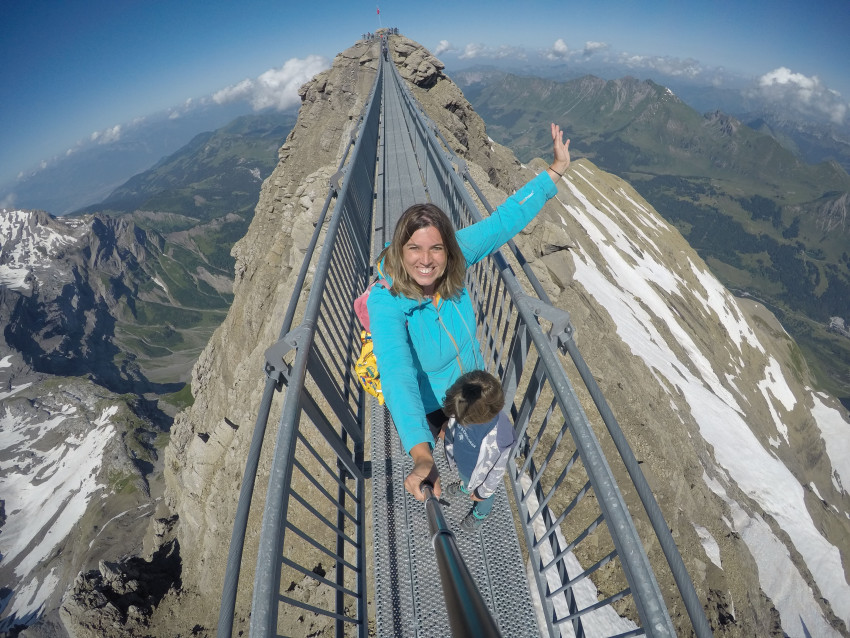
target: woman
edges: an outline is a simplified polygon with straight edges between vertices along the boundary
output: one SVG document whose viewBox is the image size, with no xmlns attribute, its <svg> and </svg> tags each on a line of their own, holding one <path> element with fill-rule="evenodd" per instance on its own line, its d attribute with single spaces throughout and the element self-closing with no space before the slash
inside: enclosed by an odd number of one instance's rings
<svg viewBox="0 0 850 638">
<path fill-rule="evenodd" d="M 425 500 L 419 486 L 426 480 L 432 483 L 437 497 L 441 494 L 439 478 L 431 451 L 447 420 L 441 408 L 446 391 L 462 373 L 485 367 L 475 334 L 476 324 L 474 311 L 464 284 L 465 270 L 486 257 L 522 230 L 557 191 L 555 183 L 570 166 L 569 139 L 564 142 L 561 128 L 551 124 L 554 160 L 547 170 L 534 178 L 485 219 L 456 232 L 446 214 L 433 204 L 417 204 L 407 209 L 398 222 L 391 242 L 378 259 L 380 269 L 391 286 L 389 290 L 378 284 L 371 291 L 367 303 L 374 350 L 378 364 L 384 397 L 397 428 L 403 447 L 413 458 L 414 468 L 405 481 L 405 488 L 419 500 Z"/>
</svg>

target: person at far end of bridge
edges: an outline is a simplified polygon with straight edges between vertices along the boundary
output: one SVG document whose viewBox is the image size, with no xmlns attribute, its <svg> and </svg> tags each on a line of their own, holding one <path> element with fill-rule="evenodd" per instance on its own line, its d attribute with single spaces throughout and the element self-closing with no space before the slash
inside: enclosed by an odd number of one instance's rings
<svg viewBox="0 0 850 638">
<path fill-rule="evenodd" d="M 477 338 L 475 314 L 464 281 L 466 270 L 506 243 L 525 227 L 557 191 L 555 183 L 570 166 L 569 144 L 559 126 L 551 124 L 554 160 L 550 166 L 511 196 L 488 217 L 456 232 L 447 214 L 434 204 L 414 204 L 403 213 L 395 229 L 392 240 L 378 257 L 378 264 L 390 288 L 376 283 L 368 298 L 367 305 L 373 344 L 384 397 L 397 428 L 403 447 L 413 458 L 414 468 L 405 480 L 405 487 L 417 500 L 425 500 L 420 487 L 425 480 L 433 483 L 436 498 L 441 496 L 440 480 L 433 456 L 436 438 L 443 437 L 448 418 L 441 407 L 446 391 L 463 373 L 485 367 Z"/>
<path fill-rule="evenodd" d="M 474 370 L 463 375 L 447 390 L 443 408 L 449 419 L 445 432 L 445 447 L 447 460 L 450 467 L 455 466 L 461 480 L 447 485 L 443 493 L 452 501 L 473 501 L 473 506 L 461 521 L 461 528 L 467 531 L 473 531 L 482 525 L 492 510 L 496 490 L 505 473 L 509 453 L 515 442 L 515 433 L 507 414 L 503 411 L 505 399 L 500 380 L 484 370 Z"/>
</svg>

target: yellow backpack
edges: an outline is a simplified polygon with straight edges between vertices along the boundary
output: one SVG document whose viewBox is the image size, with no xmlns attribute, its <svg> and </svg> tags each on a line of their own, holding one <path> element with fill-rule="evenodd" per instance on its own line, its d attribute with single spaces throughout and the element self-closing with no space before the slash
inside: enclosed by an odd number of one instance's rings
<svg viewBox="0 0 850 638">
<path fill-rule="evenodd" d="M 390 286 L 386 279 L 382 278 L 371 283 L 361 295 L 354 301 L 354 310 L 364 328 L 361 332 L 361 352 L 354 366 L 354 371 L 366 392 L 378 399 L 380 405 L 384 405 L 384 400 L 376 358 L 373 349 L 372 337 L 369 331 L 369 322 L 367 302 L 371 290 L 376 283 L 380 283 L 389 290 Z"/>
<path fill-rule="evenodd" d="M 354 365 L 354 370 L 358 377 L 362 386 L 367 393 L 377 398 L 380 405 L 384 405 L 384 399 L 381 387 L 380 377 L 377 366 L 377 361 L 373 351 L 373 346 L 371 333 L 365 330 L 361 330 L 361 351 L 359 357 Z"/>
</svg>

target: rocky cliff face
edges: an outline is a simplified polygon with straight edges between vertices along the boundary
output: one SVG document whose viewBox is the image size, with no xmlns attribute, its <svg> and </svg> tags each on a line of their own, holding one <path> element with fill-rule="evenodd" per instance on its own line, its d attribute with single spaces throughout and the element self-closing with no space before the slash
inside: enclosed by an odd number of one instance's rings
<svg viewBox="0 0 850 638">
<path fill-rule="evenodd" d="M 579 345 L 623 428 L 655 492 L 718 636 L 803 635 L 841 635 L 850 619 L 847 570 L 850 547 L 846 414 L 831 398 L 813 391 L 799 349 L 764 307 L 731 297 L 675 229 L 666 224 L 628 184 L 584 161 L 576 162 L 559 188 L 559 194 L 517 240 L 557 305 L 571 312 Z M 174 516 L 182 563 L 182 588 L 166 595 L 143 630 L 147 635 L 213 635 L 228 548 L 244 464 L 264 383 L 264 350 L 275 342 L 310 233 L 345 145 L 373 83 L 379 44 L 360 42 L 336 57 L 333 66 L 300 89 L 303 103 L 296 126 L 281 149 L 278 166 L 263 187 L 252 226 L 233 251 L 237 261 L 234 305 L 193 369 L 194 406 L 177 417 L 166 454 L 166 502 Z M 494 205 L 544 165 L 521 167 L 509 151 L 487 139 L 484 124 L 454 84 L 442 74 L 442 64 L 415 42 L 397 36 L 390 38 L 391 55 L 430 117 L 438 124 L 455 152 L 470 162 L 470 171 Z M 266 482 L 272 449 L 264 448 L 248 533 L 237 611 L 237 631 L 245 628 Z M 664 590 L 672 591 L 672 578 L 659 566 L 658 576 Z M 660 550 L 649 542 L 650 560 L 660 566 Z M 683 610 L 674 600 L 670 613 L 682 623 Z M 79 624 L 73 635 L 91 635 Z"/>
<path fill-rule="evenodd" d="M 161 424 L 158 411 L 137 395 L 120 395 L 106 388 L 143 390 L 150 385 L 140 382 L 139 370 L 129 360 L 123 369 L 116 364 L 115 347 L 111 340 L 116 313 L 128 294 L 116 283 L 138 281 L 138 274 L 130 275 L 152 243 L 146 235 L 127 222 L 96 217 L 58 219 L 41 212 L 3 210 L 0 219 L 0 403 L 0 513 L 0 636 L 42 619 L 33 636 L 62 636 L 57 611 L 62 595 L 80 573 L 105 556 L 113 558 L 140 551 L 147 520 L 154 513 L 156 496 L 147 480 L 157 463 L 156 440 Z"/>
<path fill-rule="evenodd" d="M 151 253 L 161 253 L 165 242 L 158 234 L 140 229 L 127 219 L 93 216 L 78 218 L 55 218 L 42 212 L 4 211 L 4 235 L 0 263 L 6 284 L 0 293 L 0 318 L 5 327 L 3 337 L 11 348 L 21 353 L 23 361 L 35 371 L 61 375 L 90 375 L 94 381 L 116 392 L 142 393 L 153 389 L 130 356 L 123 355 L 114 339 L 116 319 L 129 315 L 135 303 L 146 298 L 144 288 L 151 280 L 145 264 Z"/>
</svg>

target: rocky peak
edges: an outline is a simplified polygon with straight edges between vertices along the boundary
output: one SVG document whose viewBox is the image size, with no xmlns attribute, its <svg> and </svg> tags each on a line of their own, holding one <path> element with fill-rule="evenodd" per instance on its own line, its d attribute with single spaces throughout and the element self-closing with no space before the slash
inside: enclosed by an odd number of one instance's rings
<svg viewBox="0 0 850 638">
<path fill-rule="evenodd" d="M 164 240 L 158 233 L 141 229 L 130 219 L 126 217 L 110 217 L 95 215 L 91 219 L 91 267 L 104 270 L 108 269 L 116 273 L 127 267 L 145 261 L 147 255 L 148 245 L 162 251 Z"/>
<path fill-rule="evenodd" d="M 742 124 L 734 117 L 719 111 L 715 111 L 705 116 L 706 124 L 715 128 L 721 132 L 724 136 L 731 137 L 735 136 L 738 132 Z"/>
<path fill-rule="evenodd" d="M 424 89 L 430 89 L 440 80 L 446 78 L 442 72 L 445 67 L 443 63 L 431 54 L 427 49 L 403 36 L 393 36 L 391 40 L 391 48 L 394 61 L 397 65 L 402 78 L 414 85 Z"/>
</svg>

